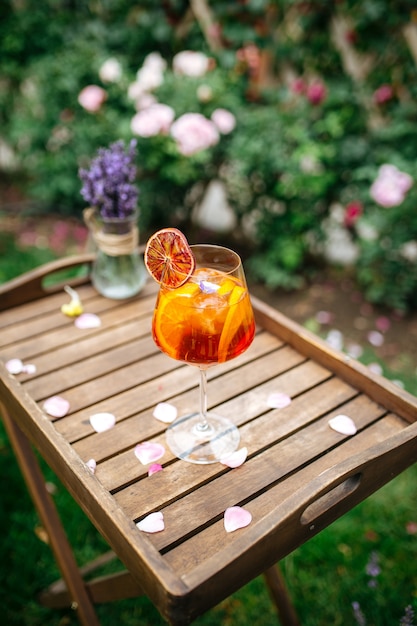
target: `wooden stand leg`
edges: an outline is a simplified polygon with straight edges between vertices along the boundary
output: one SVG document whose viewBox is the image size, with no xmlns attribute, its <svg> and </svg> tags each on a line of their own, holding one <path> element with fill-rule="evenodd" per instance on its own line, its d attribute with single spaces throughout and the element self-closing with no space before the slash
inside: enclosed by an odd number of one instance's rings
<svg viewBox="0 0 417 626">
<path fill-rule="evenodd" d="M 54 503 L 46 488 L 43 474 L 35 454 L 28 439 L 15 423 L 3 406 L 2 411 L 3 420 L 18 463 L 36 509 L 43 525 L 47 532 L 52 550 L 59 568 L 69 590 L 71 599 L 71 605 L 77 612 L 80 621 L 83 626 L 100 626 L 97 616 L 74 557 L 73 553 Z"/>
<path fill-rule="evenodd" d="M 271 597 L 277 609 L 279 618 L 282 626 L 300 626 L 298 618 L 293 605 L 290 599 L 286 584 L 281 572 L 279 565 L 278 564 L 271 567 L 264 572 L 264 577 Z"/>
</svg>

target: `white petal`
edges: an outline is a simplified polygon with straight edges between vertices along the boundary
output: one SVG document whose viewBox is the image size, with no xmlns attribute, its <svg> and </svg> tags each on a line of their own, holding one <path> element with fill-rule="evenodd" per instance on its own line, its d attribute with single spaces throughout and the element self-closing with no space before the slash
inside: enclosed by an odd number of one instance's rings
<svg viewBox="0 0 417 626">
<path fill-rule="evenodd" d="M 267 399 L 267 403 L 270 408 L 285 408 L 291 404 L 291 398 L 287 394 L 279 392 L 269 394 Z"/>
<path fill-rule="evenodd" d="M 8 372 L 15 375 L 21 373 L 23 370 L 23 364 L 21 360 L 16 358 L 15 358 L 8 360 L 5 365 Z"/>
<path fill-rule="evenodd" d="M 329 420 L 328 424 L 332 429 L 341 434 L 346 435 L 352 435 L 356 434 L 357 430 L 356 426 L 353 420 L 349 417 L 345 415 L 341 414 Z"/>
<path fill-rule="evenodd" d="M 165 527 L 164 524 L 164 520 L 162 512 L 155 512 L 150 514 L 139 522 L 136 525 L 139 530 L 149 533 L 154 533 L 162 531 Z"/>
<path fill-rule="evenodd" d="M 157 419 L 165 423 L 171 423 L 176 419 L 177 415 L 177 411 L 176 407 L 171 404 L 163 402 L 159 402 L 156 406 L 152 415 Z"/>
<path fill-rule="evenodd" d="M 93 459 L 91 459 L 86 462 L 87 467 L 91 470 L 91 471 L 94 475 L 96 468 L 97 464 L 95 460 Z"/>
<path fill-rule="evenodd" d="M 36 365 L 32 364 L 24 364 L 23 367 L 23 372 L 30 375 L 35 374 L 37 370 Z"/>
<path fill-rule="evenodd" d="M 111 413 L 103 412 L 104 413 L 99 413 L 91 415 L 89 419 L 90 419 L 90 423 L 93 428 L 96 432 L 103 432 L 110 429 L 114 427 L 116 420 L 115 416 Z"/>
<path fill-rule="evenodd" d="M 135 455 L 139 460 L 144 465 L 155 462 L 162 457 L 165 453 L 165 448 L 160 444 L 149 442 L 142 442 L 135 447 L 134 451 Z"/>
<path fill-rule="evenodd" d="M 221 463 L 231 468 L 235 468 L 241 466 L 245 461 L 247 457 L 248 452 L 246 447 L 244 447 L 227 456 L 219 460 Z"/>
<path fill-rule="evenodd" d="M 375 374 L 380 375 L 383 373 L 383 369 L 381 365 L 378 363 L 371 363 L 366 367 Z"/>
<path fill-rule="evenodd" d="M 101 326 L 101 322 L 100 318 L 96 315 L 91 313 L 83 313 L 76 318 L 74 323 L 77 328 L 82 329 L 89 329 L 96 328 Z"/>
<path fill-rule="evenodd" d="M 378 331 L 370 331 L 367 336 L 369 343 L 375 347 L 379 347 L 383 345 L 384 343 L 384 337 L 382 333 Z"/>
<path fill-rule="evenodd" d="M 224 525 L 226 532 L 232 532 L 238 529 L 248 526 L 252 520 L 252 516 L 250 512 L 242 508 L 243 507 L 234 506 L 226 509 L 224 516 Z"/>
<path fill-rule="evenodd" d="M 68 401 L 63 398 L 59 396 L 54 396 L 49 398 L 45 401 L 43 405 L 43 409 L 50 415 L 57 418 L 65 416 L 68 412 L 70 406 Z"/>
</svg>

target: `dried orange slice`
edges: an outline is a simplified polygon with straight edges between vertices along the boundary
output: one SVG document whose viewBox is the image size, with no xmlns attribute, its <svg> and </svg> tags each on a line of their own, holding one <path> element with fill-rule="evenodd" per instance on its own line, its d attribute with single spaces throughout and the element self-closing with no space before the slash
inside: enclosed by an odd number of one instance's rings
<svg viewBox="0 0 417 626">
<path fill-rule="evenodd" d="M 176 228 L 164 228 L 153 234 L 149 239 L 146 246 L 144 254 L 144 261 L 148 271 L 157 282 L 169 288 L 176 288 L 185 283 L 192 274 L 195 268 L 195 258 L 184 234 Z"/>
</svg>

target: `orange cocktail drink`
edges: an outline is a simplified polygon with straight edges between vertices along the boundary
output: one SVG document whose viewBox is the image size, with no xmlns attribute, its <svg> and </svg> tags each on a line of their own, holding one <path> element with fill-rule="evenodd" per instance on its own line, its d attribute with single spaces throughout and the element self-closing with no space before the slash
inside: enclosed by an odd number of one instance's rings
<svg viewBox="0 0 417 626">
<path fill-rule="evenodd" d="M 148 241 L 144 255 L 146 267 L 155 280 L 160 284 L 153 316 L 152 329 L 153 339 L 162 352 L 174 359 L 197 367 L 200 372 L 200 401 L 198 410 L 178 417 L 166 430 L 166 440 L 171 450 L 178 458 L 195 463 L 214 463 L 226 458 L 236 451 L 240 440 L 240 434 L 237 425 L 228 417 L 208 409 L 207 386 L 207 368 L 232 359 L 243 353 L 251 345 L 255 332 L 255 323 L 243 267 L 239 255 L 230 249 L 212 244 L 189 245 L 183 233 L 174 228 L 165 228 L 155 233 Z"/>
<path fill-rule="evenodd" d="M 239 279 L 212 268 L 197 268 L 185 284 L 174 289 L 161 286 L 154 314 L 152 331 L 154 340 L 161 350 L 172 358 L 203 367 L 227 361 L 243 353 L 252 342 L 255 330 L 252 309 L 247 288 Z"/>
</svg>

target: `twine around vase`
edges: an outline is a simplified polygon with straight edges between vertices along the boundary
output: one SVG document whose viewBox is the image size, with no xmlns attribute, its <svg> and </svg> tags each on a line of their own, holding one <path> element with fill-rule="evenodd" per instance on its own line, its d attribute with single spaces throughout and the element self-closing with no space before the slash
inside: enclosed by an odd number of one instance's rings
<svg viewBox="0 0 417 626">
<path fill-rule="evenodd" d="M 96 245 L 101 251 L 110 256 L 119 256 L 132 254 L 138 246 L 139 238 L 139 231 L 136 224 L 131 227 L 127 233 L 120 234 L 104 232 L 97 217 L 97 213 L 94 208 L 90 207 L 83 211 L 84 220 L 91 234 Z"/>
</svg>

